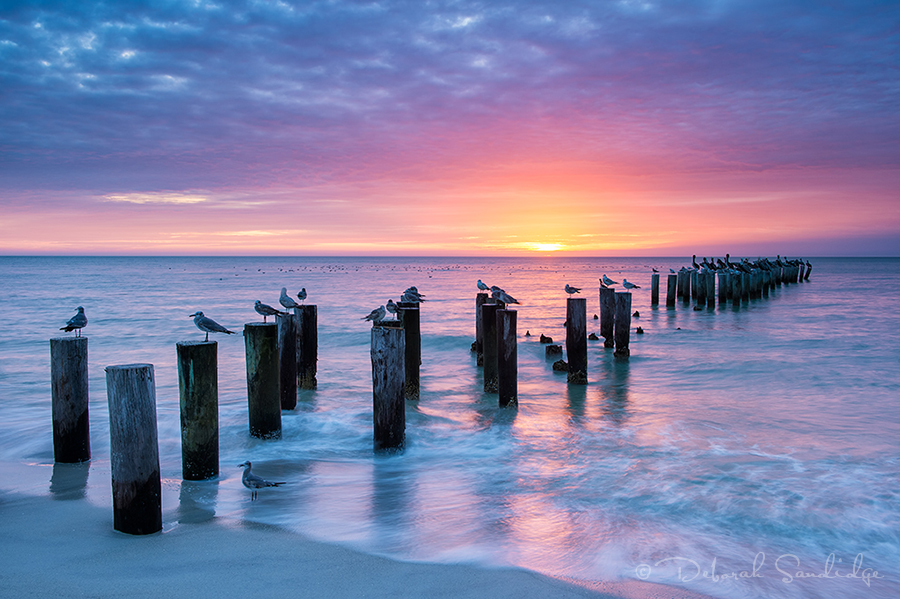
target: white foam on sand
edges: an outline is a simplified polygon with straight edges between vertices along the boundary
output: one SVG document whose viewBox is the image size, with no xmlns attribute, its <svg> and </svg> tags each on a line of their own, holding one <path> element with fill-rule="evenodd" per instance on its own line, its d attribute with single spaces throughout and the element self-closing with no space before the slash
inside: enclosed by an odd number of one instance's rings
<svg viewBox="0 0 900 599">
<path fill-rule="evenodd" d="M 163 532 L 142 537 L 113 531 L 111 504 L 99 505 L 84 493 L 84 480 L 75 466 L 63 477 L 56 473 L 50 489 L 48 464 L 0 464 L 0 583 L 4 597 L 139 597 L 222 597 L 309 597 L 343 599 L 372 598 L 437 597 L 534 599 L 580 597 L 644 599 L 699 599 L 700 595 L 665 586 L 638 582 L 587 582 L 552 578 L 522 569 L 400 562 L 317 541 L 276 527 L 210 515 L 186 513 L 183 505 L 163 512 L 165 518 L 179 512 L 178 523 L 164 522 Z M 170 496 L 164 490 L 164 505 Z"/>
</svg>

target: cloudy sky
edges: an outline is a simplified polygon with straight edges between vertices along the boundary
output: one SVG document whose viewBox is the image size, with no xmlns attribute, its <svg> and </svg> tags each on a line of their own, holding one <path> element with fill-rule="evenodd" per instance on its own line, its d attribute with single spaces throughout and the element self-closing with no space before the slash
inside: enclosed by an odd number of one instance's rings
<svg viewBox="0 0 900 599">
<path fill-rule="evenodd" d="M 890 1 L 693 0 L 403 1 L 200 1 L 120 2 L 4 0 L 0 13 L 0 254 L 486 255 L 567 251 L 583 255 L 783 254 L 794 255 L 900 255 L 900 4 Z"/>
</svg>

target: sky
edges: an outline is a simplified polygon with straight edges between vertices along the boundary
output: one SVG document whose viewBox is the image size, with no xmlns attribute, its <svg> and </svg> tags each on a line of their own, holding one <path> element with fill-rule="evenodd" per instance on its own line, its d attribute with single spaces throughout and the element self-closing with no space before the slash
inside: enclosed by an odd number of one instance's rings
<svg viewBox="0 0 900 599">
<path fill-rule="evenodd" d="M 0 255 L 476 255 L 679 256 L 683 255 L 900 256 L 900 5 L 895 1 L 690 0 L 406 1 L 33 1 L 4 0 L 0 7 Z"/>
</svg>

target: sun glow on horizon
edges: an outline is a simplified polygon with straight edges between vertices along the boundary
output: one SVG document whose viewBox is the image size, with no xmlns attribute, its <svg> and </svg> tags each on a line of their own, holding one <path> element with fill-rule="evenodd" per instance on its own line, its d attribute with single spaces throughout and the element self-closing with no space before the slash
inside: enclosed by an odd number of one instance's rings
<svg viewBox="0 0 900 599">
<path fill-rule="evenodd" d="M 539 252 L 553 252 L 563 250 L 566 246 L 561 243 L 530 242 L 528 242 L 523 245 L 529 250 Z"/>
</svg>

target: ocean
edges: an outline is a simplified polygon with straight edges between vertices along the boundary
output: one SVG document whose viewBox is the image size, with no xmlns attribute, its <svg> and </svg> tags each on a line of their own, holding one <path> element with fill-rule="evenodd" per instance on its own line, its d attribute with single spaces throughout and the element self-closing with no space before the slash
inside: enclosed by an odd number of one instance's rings
<svg viewBox="0 0 900 599">
<path fill-rule="evenodd" d="M 696 311 L 690 305 L 665 308 L 665 273 L 691 263 L 689 258 L 456 258 L 0 257 L 6 330 L 0 348 L 0 462 L 31 473 L 0 482 L 2 489 L 32 496 L 59 493 L 111 507 L 108 420 L 104 367 L 139 362 L 154 364 L 165 531 L 213 519 L 276 525 L 319 539 L 402 560 L 520 566 L 554 576 L 586 580 L 632 579 L 672 585 L 721 598 L 900 597 L 900 309 L 900 260 L 815 258 L 808 282 L 777 287 L 768 298 Z M 255 299 L 277 307 L 281 287 L 310 293 L 306 303 L 318 305 L 318 389 L 300 392 L 297 409 L 282 412 L 283 438 L 265 441 L 249 436 L 243 337 L 217 335 L 219 368 L 220 478 L 186 483 L 181 477 L 179 404 L 175 343 L 204 338 L 188 316 L 198 310 L 234 331 L 261 318 L 252 310 Z M 406 447 L 397 454 L 374 454 L 372 444 L 372 376 L 369 350 L 371 325 L 361 318 L 413 284 L 423 293 L 421 399 L 407 404 Z M 92 461 L 87 466 L 54 466 L 51 423 L 49 341 L 80 304 L 88 323 Z M 588 342 L 588 385 L 567 385 L 565 374 L 553 372 L 538 337 L 542 333 L 565 345 L 566 283 L 583 288 L 590 332 L 599 332 L 598 277 L 635 282 L 630 359 L 616 359 L 600 340 Z M 475 282 L 479 278 L 518 297 L 518 408 L 498 408 L 496 395 L 482 392 L 482 374 L 473 355 Z M 288 481 L 251 501 L 237 465 L 248 459 L 265 478 Z M 662 307 L 650 307 L 650 269 L 662 272 Z"/>
</svg>

